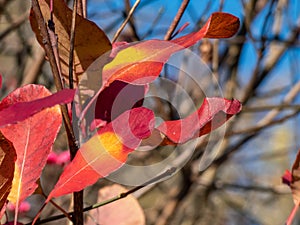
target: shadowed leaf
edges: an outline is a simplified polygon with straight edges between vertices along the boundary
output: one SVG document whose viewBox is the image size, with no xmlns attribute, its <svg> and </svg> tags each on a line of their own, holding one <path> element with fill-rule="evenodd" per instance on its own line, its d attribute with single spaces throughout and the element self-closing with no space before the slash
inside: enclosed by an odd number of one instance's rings
<svg viewBox="0 0 300 225">
<path fill-rule="evenodd" d="M 15 163 L 16 157 L 16 153 L 12 143 L 3 136 L 1 132 L 0 133 L 0 185 L 1 183 L 0 190 L 0 220 L 4 212 L 3 208 L 6 202 L 12 186 L 12 182 L 13 180 Z"/>
</svg>

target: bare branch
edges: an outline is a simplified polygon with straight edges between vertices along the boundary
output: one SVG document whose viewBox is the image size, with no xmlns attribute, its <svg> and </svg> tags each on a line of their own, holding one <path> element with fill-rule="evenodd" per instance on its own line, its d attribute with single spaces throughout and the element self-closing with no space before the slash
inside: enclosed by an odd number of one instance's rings
<svg viewBox="0 0 300 225">
<path fill-rule="evenodd" d="M 190 1 L 191 0 L 183 0 L 181 5 L 175 17 L 174 18 L 174 19 L 167 32 L 164 38 L 164 40 L 170 40 L 172 36 L 172 35 L 176 28 L 184 12 Z"/>
</svg>

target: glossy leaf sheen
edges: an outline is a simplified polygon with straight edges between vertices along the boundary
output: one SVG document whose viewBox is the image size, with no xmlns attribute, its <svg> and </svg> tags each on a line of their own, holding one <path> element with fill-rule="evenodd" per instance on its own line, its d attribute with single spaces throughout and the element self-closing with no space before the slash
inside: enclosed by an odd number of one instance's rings
<svg viewBox="0 0 300 225">
<path fill-rule="evenodd" d="M 141 225 L 145 224 L 145 216 L 141 207 L 139 203 L 135 197 L 131 195 L 129 195 L 124 198 L 114 202 L 91 211 L 91 217 L 88 217 L 88 221 L 84 224 L 89 225 L 99 224 L 104 225 Z M 125 188 L 117 184 L 113 184 L 115 185 L 105 187 L 100 189 L 98 193 L 98 198 L 97 202 L 103 202 L 112 198 L 118 195 L 127 191 Z"/>
<path fill-rule="evenodd" d="M 9 197 L 10 202 L 17 204 L 33 193 L 37 186 L 36 182 L 40 176 L 43 168 L 46 163 L 47 157 L 51 149 L 62 122 L 61 114 L 59 105 L 54 107 L 45 109 L 36 114 L 31 117 L 16 124 L 10 125 L 0 129 L 0 130 L 13 144 L 16 150 L 17 156 L 15 167 L 13 185 Z M 32 101 L 44 97 L 50 96 L 51 94 L 45 87 L 38 85 L 28 85 L 18 89 L 7 96 L 0 104 L 0 109 L 5 108 L 16 103 Z"/>
<path fill-rule="evenodd" d="M 28 85 L 27 88 L 21 88 L 17 89 L 13 92 L 14 96 L 10 95 L 10 97 L 3 99 L 0 105 L 0 128 L 9 124 L 14 124 L 18 122 L 28 118 L 46 108 L 52 107 L 58 104 L 64 104 L 72 102 L 74 97 L 75 91 L 76 90 L 66 89 L 51 95 L 45 96 L 47 95 L 40 96 L 36 96 L 40 98 L 31 101 L 25 102 L 19 102 L 16 96 L 23 95 L 23 96 L 27 94 L 30 96 L 30 89 L 35 87 L 35 85 Z M 28 89 L 28 93 L 23 93 L 27 91 Z"/>
<path fill-rule="evenodd" d="M 75 71 L 74 82 L 78 83 L 81 74 L 86 70 L 93 61 L 106 52 L 111 51 L 111 45 L 109 40 L 101 29 L 93 22 L 88 20 L 77 14 L 76 20 L 75 31 L 74 58 Z M 69 63 L 70 37 L 71 29 L 72 11 L 65 3 L 63 0 L 55 0 L 53 6 L 53 18 L 55 26 L 55 32 L 58 37 L 58 48 L 61 65 L 62 73 L 68 79 Z M 32 30 L 35 32 L 37 39 L 42 47 L 44 47 L 43 41 L 34 15 L 31 13 L 30 19 Z M 39 0 L 40 7 L 45 20 L 50 20 L 50 15 L 49 0 Z"/>
<path fill-rule="evenodd" d="M 4 206 L 5 204 L 10 191 L 11 190 L 14 173 L 15 162 L 16 158 L 16 153 L 12 143 L 3 136 L 1 132 L 0 133 L 0 185 L 0 211 Z M 0 212 L 0 214 L 0 219 L 2 216 Z"/>
<path fill-rule="evenodd" d="M 47 201 L 54 197 L 56 197 L 73 192 L 81 190 L 94 183 L 100 178 L 106 176 L 122 166 L 126 160 L 129 153 L 139 146 L 142 139 L 150 136 L 154 126 L 154 115 L 152 111 L 146 108 L 140 107 L 125 112 L 113 121 L 102 128 L 90 140 L 83 144 L 73 160 L 65 169 L 59 179 L 56 185 L 48 197 Z"/>
</svg>

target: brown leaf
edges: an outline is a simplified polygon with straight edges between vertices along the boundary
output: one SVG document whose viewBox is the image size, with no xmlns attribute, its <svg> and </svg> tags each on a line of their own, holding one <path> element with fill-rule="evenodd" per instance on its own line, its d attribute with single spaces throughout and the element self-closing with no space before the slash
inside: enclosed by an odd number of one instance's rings
<svg viewBox="0 0 300 225">
<path fill-rule="evenodd" d="M 12 143 L 4 137 L 2 133 L 0 131 L 0 185 L 0 211 L 4 205 L 5 204 L 10 191 L 11 190 L 14 173 L 14 169 L 16 157 L 16 153 Z"/>
<path fill-rule="evenodd" d="M 91 216 L 85 224 L 88 225 L 100 224 L 103 225 L 141 225 L 145 224 L 145 217 L 142 209 L 135 197 L 129 194 L 126 198 L 122 199 L 93 210 L 91 212 Z M 119 194 L 127 191 L 125 188 L 117 184 L 113 184 L 115 185 L 105 187 L 99 190 L 98 195 L 98 202 L 102 202 L 109 199 L 119 195 Z"/>
<path fill-rule="evenodd" d="M 239 28 L 240 22 L 238 18 L 228 13 L 217 12 L 212 14 L 210 22 L 209 29 L 204 37 L 209 38 L 228 38 L 232 36 L 236 33 Z"/>
<path fill-rule="evenodd" d="M 74 81 L 77 85 L 81 75 L 90 65 L 94 61 L 100 56 L 106 52 L 111 50 L 111 45 L 109 40 L 104 33 L 95 23 L 84 18 L 79 15 L 77 15 L 76 19 L 75 34 L 74 69 L 75 74 Z M 62 73 L 62 75 L 68 78 L 69 64 L 70 34 L 71 30 L 72 10 L 68 8 L 68 7 L 63 0 L 54 0 L 53 16 L 53 20 L 55 24 L 55 31 L 58 37 L 58 48 Z M 36 35 L 38 42 L 44 47 L 43 41 L 33 12 L 31 10 L 30 20 L 31 26 Z M 39 0 L 40 7 L 44 18 L 46 21 L 50 19 L 50 15 L 49 0 Z"/>
</svg>

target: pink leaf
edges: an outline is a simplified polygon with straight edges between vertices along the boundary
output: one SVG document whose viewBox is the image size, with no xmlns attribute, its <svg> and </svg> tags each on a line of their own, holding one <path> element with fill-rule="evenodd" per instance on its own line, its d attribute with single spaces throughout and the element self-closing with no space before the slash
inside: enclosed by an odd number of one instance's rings
<svg viewBox="0 0 300 225">
<path fill-rule="evenodd" d="M 25 99 L 22 102 L 17 99 L 24 98 L 27 94 L 29 97 L 32 90 L 38 91 L 37 85 L 30 84 L 21 88 L 16 89 L 16 90 L 2 101 L 0 105 L 0 128 L 9 124 L 14 124 L 25 119 L 46 108 L 54 106 L 58 104 L 64 104 L 72 102 L 73 98 L 74 98 L 75 90 L 65 89 L 61 91 L 51 95 L 47 95 L 39 96 L 37 92 L 37 97 L 33 100 Z"/>
<path fill-rule="evenodd" d="M 145 216 L 141 207 L 138 201 L 132 195 L 128 195 L 127 197 L 109 204 L 93 210 L 91 212 L 91 216 L 85 224 L 88 225 L 100 224 L 103 225 L 141 225 L 145 224 Z M 105 187 L 99 190 L 98 195 L 98 202 L 103 202 L 116 196 L 127 191 L 125 188 L 117 184 L 113 184 L 115 185 Z"/>
<path fill-rule="evenodd" d="M 17 159 L 15 165 L 14 177 L 12 189 L 8 198 L 18 209 L 18 204 L 34 192 L 37 186 L 36 182 L 40 176 L 43 168 L 46 163 L 47 157 L 51 150 L 53 144 L 62 122 L 60 107 L 58 106 L 41 110 L 56 103 L 64 101 L 66 94 L 70 95 L 71 92 L 60 92 L 60 95 L 52 95 L 45 87 L 38 85 L 28 85 L 18 89 L 7 96 L 0 104 L 0 109 L 4 109 L 1 112 L 14 109 L 22 109 L 24 110 L 17 113 L 27 115 L 35 113 L 33 116 L 16 124 L 9 125 L 0 129 L 0 130 L 13 144 L 17 154 Z M 27 108 L 24 106 L 32 106 L 28 109 L 31 113 L 26 112 Z M 57 96 L 57 101 L 53 98 Z M 17 105 L 21 107 L 12 107 Z M 47 103 L 47 99 L 51 103 Z M 16 113 L 16 117 L 20 118 Z M 40 111 L 39 113 L 35 112 Z"/>
<path fill-rule="evenodd" d="M 282 183 L 286 184 L 286 185 L 290 186 L 293 178 L 292 179 L 292 175 L 290 171 L 288 170 L 287 169 L 282 177 Z"/>
</svg>

